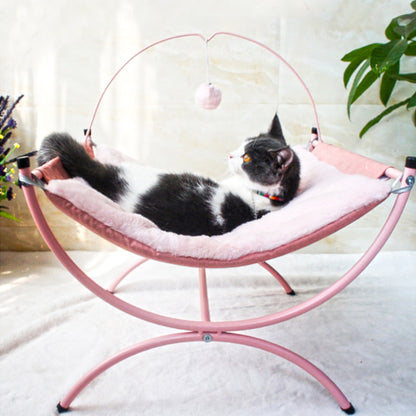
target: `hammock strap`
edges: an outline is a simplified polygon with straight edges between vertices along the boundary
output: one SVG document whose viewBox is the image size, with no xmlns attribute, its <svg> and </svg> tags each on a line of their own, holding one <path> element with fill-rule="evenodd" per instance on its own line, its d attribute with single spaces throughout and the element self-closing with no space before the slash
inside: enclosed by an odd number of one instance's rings
<svg viewBox="0 0 416 416">
<path fill-rule="evenodd" d="M 414 185 L 415 181 L 415 177 L 413 176 L 408 176 L 406 179 L 406 183 L 407 185 L 391 191 L 392 194 L 399 194 L 407 192 L 410 192 Z"/>
<path fill-rule="evenodd" d="M 19 177 L 19 183 L 23 186 L 33 186 L 43 189 L 41 190 L 46 190 L 46 187 L 43 181 L 33 175 L 32 178 L 30 178 L 22 174 L 20 174 Z"/>
</svg>

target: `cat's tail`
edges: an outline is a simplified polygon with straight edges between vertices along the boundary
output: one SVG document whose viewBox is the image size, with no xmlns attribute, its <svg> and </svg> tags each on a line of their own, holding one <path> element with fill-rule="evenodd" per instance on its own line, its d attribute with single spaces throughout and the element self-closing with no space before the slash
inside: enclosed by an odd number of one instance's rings
<svg viewBox="0 0 416 416">
<path fill-rule="evenodd" d="M 82 145 L 66 133 L 52 133 L 44 139 L 38 152 L 37 159 L 38 165 L 40 166 L 57 157 L 59 157 L 65 170 L 70 177 L 83 177 L 85 168 L 94 163 Z"/>
<path fill-rule="evenodd" d="M 126 183 L 120 174 L 120 169 L 116 166 L 104 164 L 90 157 L 82 145 L 66 133 L 53 133 L 44 139 L 38 152 L 37 161 L 40 166 L 57 157 L 59 157 L 64 168 L 70 177 L 80 177 L 87 181 L 90 186 L 112 199 L 116 201 L 125 190 Z"/>
</svg>

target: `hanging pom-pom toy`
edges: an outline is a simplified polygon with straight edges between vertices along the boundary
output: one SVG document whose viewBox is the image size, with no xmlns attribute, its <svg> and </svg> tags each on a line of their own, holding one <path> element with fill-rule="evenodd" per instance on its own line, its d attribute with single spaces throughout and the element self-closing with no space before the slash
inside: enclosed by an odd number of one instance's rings
<svg viewBox="0 0 416 416">
<path fill-rule="evenodd" d="M 196 104 L 202 108 L 210 110 L 215 109 L 220 105 L 222 95 L 220 90 L 210 83 L 204 83 L 199 86 L 195 93 L 195 100 Z"/>
<path fill-rule="evenodd" d="M 210 81 L 210 76 L 209 69 L 210 63 L 208 47 L 208 39 L 205 43 L 206 49 L 206 78 L 207 82 L 199 86 L 195 93 L 195 103 L 199 106 L 204 109 L 212 110 L 217 108 L 221 101 L 222 95 L 220 90 L 213 85 Z"/>
</svg>

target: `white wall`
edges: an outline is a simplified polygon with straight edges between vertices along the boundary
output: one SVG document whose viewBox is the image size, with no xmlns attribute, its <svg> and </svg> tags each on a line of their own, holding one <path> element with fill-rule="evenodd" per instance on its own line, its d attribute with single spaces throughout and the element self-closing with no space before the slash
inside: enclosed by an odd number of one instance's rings
<svg viewBox="0 0 416 416">
<path fill-rule="evenodd" d="M 357 135 L 365 121 L 380 111 L 376 90 L 365 94 L 352 111 L 352 123 L 346 116 L 347 93 L 341 83 L 345 64 L 339 60 L 348 51 L 371 42 L 384 42 L 384 29 L 393 16 L 410 11 L 408 0 L 322 0 L 260 1 L 122 0 L 115 1 L 91 0 L 22 0 L 12 3 L 0 0 L 2 15 L 1 33 L 0 86 L 2 95 L 26 95 L 15 114 L 19 124 L 18 136 L 24 152 L 36 148 L 44 136 L 53 131 L 67 131 L 81 140 L 83 129 L 88 126 L 99 95 L 113 73 L 127 59 L 146 45 L 165 37 L 194 31 L 208 36 L 217 31 L 233 31 L 263 42 L 283 55 L 303 77 L 316 101 L 323 139 L 399 167 L 403 165 L 405 154 L 416 154 L 415 130 L 406 113 L 394 114 L 360 140 Z M 145 163 L 174 170 L 190 170 L 220 178 L 226 173 L 226 156 L 246 137 L 267 129 L 275 110 L 279 113 L 288 141 L 294 144 L 306 143 L 314 121 L 310 103 L 298 80 L 267 51 L 239 40 L 219 37 L 210 44 L 211 80 L 223 90 L 223 102 L 216 111 L 203 111 L 193 104 L 193 92 L 205 79 L 205 45 L 197 38 L 172 41 L 153 49 L 133 61 L 111 87 L 104 99 L 93 128 L 94 140 L 123 150 Z M 349 229 L 313 247 L 309 251 L 361 251 L 379 228 L 387 212 L 383 206 Z M 24 221 L 20 224 L 1 219 L 1 249 L 36 249 L 45 248 L 26 210 L 25 204 L 20 195 L 12 204 L 14 214 Z M 53 226 L 68 248 L 87 248 L 107 247 L 92 235 L 61 215 L 41 196 Z M 411 204 L 388 246 L 389 249 L 416 249 L 414 234 L 416 206 L 416 198 L 412 195 Z"/>
</svg>

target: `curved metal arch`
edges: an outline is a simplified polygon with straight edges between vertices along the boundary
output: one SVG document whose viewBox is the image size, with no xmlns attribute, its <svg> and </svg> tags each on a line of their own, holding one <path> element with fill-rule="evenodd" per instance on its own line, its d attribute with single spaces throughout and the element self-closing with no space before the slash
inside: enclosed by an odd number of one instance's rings
<svg viewBox="0 0 416 416">
<path fill-rule="evenodd" d="M 199 33 L 186 33 L 168 37 L 154 42 L 144 47 L 126 60 L 110 79 L 103 90 L 95 107 L 89 127 L 86 131 L 85 136 L 85 146 L 91 150 L 91 142 L 90 138 L 93 124 L 102 101 L 106 93 L 110 86 L 119 75 L 133 60 L 146 51 L 160 44 L 174 40 L 193 37 L 200 38 L 206 45 L 216 37 L 225 36 L 237 38 L 254 44 L 266 50 L 272 54 L 285 64 L 298 80 L 304 88 L 312 106 L 317 132 L 317 139 L 321 141 L 321 132 L 318 117 L 316 105 L 311 93 L 306 84 L 302 78 L 292 65 L 277 52 L 265 44 L 254 39 L 232 32 L 220 31 L 221 32 L 216 32 L 207 38 Z"/>
<path fill-rule="evenodd" d="M 410 191 L 398 194 L 391 212 L 384 226 L 369 248 L 350 270 L 329 287 L 311 298 L 294 306 L 276 313 L 261 317 L 234 321 L 198 321 L 181 319 L 157 314 L 138 307 L 119 298 L 99 285 L 87 275 L 75 263 L 61 246 L 50 228 L 41 209 L 33 186 L 23 186 L 25 197 L 32 215 L 38 228 L 50 249 L 73 276 L 88 289 L 102 299 L 116 308 L 136 317 L 159 325 L 184 330 L 211 332 L 237 331 L 258 328 L 273 325 L 293 318 L 314 309 L 333 297 L 355 280 L 358 276 L 371 262 L 381 249 L 392 233 L 403 211 L 409 197 Z M 415 169 L 405 168 L 402 180 L 403 187 L 408 177 L 415 175 Z M 21 169 L 21 174 L 30 177 L 30 167 Z"/>
<path fill-rule="evenodd" d="M 354 409 L 350 402 L 334 382 L 323 372 L 313 364 L 301 356 L 277 344 L 257 338 L 245 335 L 224 333 L 218 334 L 203 334 L 195 332 L 185 332 L 187 333 L 170 334 L 143 341 L 125 349 L 103 361 L 88 372 L 73 386 L 59 403 L 57 407 L 60 413 L 68 411 L 71 404 L 76 397 L 96 378 L 108 369 L 126 359 L 151 349 L 174 344 L 189 342 L 202 341 L 209 342 L 213 341 L 236 344 L 251 347 L 271 353 L 292 363 L 304 370 L 317 380 L 333 397 L 338 403 L 342 410 L 349 414 L 353 413 Z"/>
</svg>

